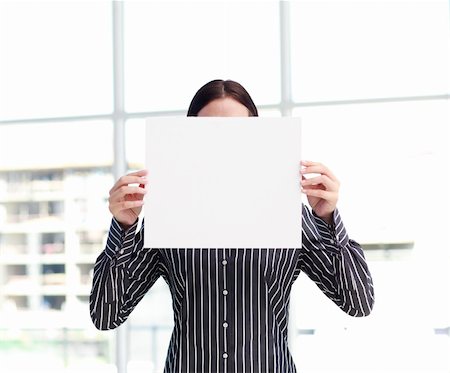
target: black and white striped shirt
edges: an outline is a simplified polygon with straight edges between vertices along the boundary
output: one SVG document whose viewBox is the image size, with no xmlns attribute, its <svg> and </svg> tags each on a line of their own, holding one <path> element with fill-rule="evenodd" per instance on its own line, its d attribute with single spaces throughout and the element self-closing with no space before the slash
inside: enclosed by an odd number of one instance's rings
<svg viewBox="0 0 450 373">
<path fill-rule="evenodd" d="M 370 314 L 374 301 L 374 294 L 371 276 L 361 247 L 349 238 L 337 210 L 334 214 L 334 224 L 330 226 L 303 205 L 302 249 L 143 249 L 144 223 L 136 234 L 137 222 L 125 232 L 113 217 L 105 250 L 99 256 L 95 264 L 93 283 L 90 299 L 91 318 L 96 327 L 103 330 L 115 328 L 125 321 L 142 298 L 160 276 L 166 281 L 172 294 L 175 324 L 169 346 L 164 372 L 297 372 L 288 347 L 288 316 L 291 285 L 303 270 L 330 299 L 351 316 L 364 316 Z"/>
</svg>

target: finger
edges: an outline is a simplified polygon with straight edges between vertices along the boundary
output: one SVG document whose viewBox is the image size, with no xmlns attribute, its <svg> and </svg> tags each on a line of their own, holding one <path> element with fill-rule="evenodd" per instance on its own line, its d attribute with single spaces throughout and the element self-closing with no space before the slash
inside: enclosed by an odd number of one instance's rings
<svg viewBox="0 0 450 373">
<path fill-rule="evenodd" d="M 146 177 L 149 171 L 145 169 L 134 172 L 130 173 L 129 173 L 121 177 L 117 180 L 116 184 L 121 183 L 121 185 L 126 184 L 142 182 L 146 180 Z"/>
<path fill-rule="evenodd" d="M 143 176 L 134 176 L 126 175 L 119 178 L 110 191 L 110 195 L 120 188 L 125 185 L 132 184 L 145 184 L 149 181 Z"/>
<path fill-rule="evenodd" d="M 302 173 L 310 173 L 314 172 L 319 173 L 325 173 L 323 172 L 317 172 L 320 171 L 329 171 L 327 167 L 320 163 L 313 163 L 315 164 L 304 165 L 304 166 L 301 170 Z"/>
<path fill-rule="evenodd" d="M 307 160 L 302 160 L 300 163 L 301 165 L 306 167 L 315 165 L 319 165 L 319 163 L 317 162 L 315 162 Z"/>
<path fill-rule="evenodd" d="M 306 190 L 317 189 L 326 190 L 326 188 L 321 184 L 318 185 L 304 186 L 301 185 L 301 188 Z"/>
<path fill-rule="evenodd" d="M 309 178 L 311 179 L 306 179 L 306 178 L 301 181 L 301 183 L 303 187 L 312 186 L 316 186 L 323 185 L 326 190 L 335 191 L 338 189 L 338 184 L 327 176 L 328 175 L 318 175 L 320 176 Z"/>
<path fill-rule="evenodd" d="M 145 194 L 129 194 L 125 195 L 125 200 L 143 200 L 145 196 Z"/>
<path fill-rule="evenodd" d="M 303 188 L 302 191 L 305 194 L 309 196 L 316 197 L 326 200 L 331 202 L 336 200 L 336 193 L 334 192 L 329 191 L 321 189 L 307 189 Z"/>
<path fill-rule="evenodd" d="M 325 166 L 319 163 L 314 165 L 308 166 L 301 170 L 302 175 L 314 173 L 327 175 L 331 180 L 337 181 L 337 179 L 335 175 Z"/>
<path fill-rule="evenodd" d="M 148 170 L 144 169 L 140 170 L 138 170 L 138 171 L 127 174 L 127 176 L 146 176 L 148 174 Z"/>
<path fill-rule="evenodd" d="M 120 187 L 115 191 L 111 194 L 110 199 L 119 199 L 124 197 L 127 195 L 139 194 L 143 194 L 147 193 L 147 189 L 136 186 L 133 186 L 125 185 Z"/>
<path fill-rule="evenodd" d="M 135 195 L 133 194 L 143 195 L 147 192 L 145 189 L 138 187 L 127 186 L 123 186 L 114 191 L 110 196 L 110 201 L 119 201 L 123 199 L 128 195 Z"/>
<path fill-rule="evenodd" d="M 134 198 L 142 200 L 147 192 L 146 188 L 145 190 L 145 186 L 144 184 L 140 184 L 139 187 L 140 189 L 141 187 L 144 191 L 144 193 L 140 194 L 134 194 L 133 196 Z"/>
<path fill-rule="evenodd" d="M 311 161 L 303 160 L 299 162 L 301 166 L 300 173 L 306 172 L 305 171 L 310 167 L 317 166 L 319 167 L 324 165 L 320 164 L 322 163 L 316 162 Z"/>
<path fill-rule="evenodd" d="M 118 202 L 112 205 L 111 207 L 111 211 L 113 211 L 113 213 L 117 213 L 123 210 L 125 210 L 143 206 L 144 202 L 143 200 L 140 200 L 136 201 L 124 201 Z"/>
</svg>

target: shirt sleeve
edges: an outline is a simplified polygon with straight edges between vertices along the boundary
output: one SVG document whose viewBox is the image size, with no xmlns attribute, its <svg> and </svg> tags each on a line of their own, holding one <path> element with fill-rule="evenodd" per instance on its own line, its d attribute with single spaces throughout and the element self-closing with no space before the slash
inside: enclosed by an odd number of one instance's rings
<svg viewBox="0 0 450 373">
<path fill-rule="evenodd" d="M 333 212 L 333 224 L 328 224 L 307 207 L 303 205 L 302 240 L 302 247 L 298 262 L 296 267 L 304 272 L 314 281 L 324 294 L 340 307 L 344 311 L 352 316 L 366 316 L 370 314 L 374 303 L 374 291 L 372 279 L 363 251 L 359 244 L 349 238 L 337 209 Z"/>
<path fill-rule="evenodd" d="M 92 321 L 97 328 L 102 330 L 113 329 L 123 323 L 145 294 L 161 275 L 161 271 L 158 250 L 143 248 L 144 222 L 136 234 L 138 220 L 128 230 L 123 230 L 117 220 L 113 218 L 111 224 L 105 249 L 100 254 L 95 262 L 92 287 L 90 295 L 90 313 Z"/>
</svg>

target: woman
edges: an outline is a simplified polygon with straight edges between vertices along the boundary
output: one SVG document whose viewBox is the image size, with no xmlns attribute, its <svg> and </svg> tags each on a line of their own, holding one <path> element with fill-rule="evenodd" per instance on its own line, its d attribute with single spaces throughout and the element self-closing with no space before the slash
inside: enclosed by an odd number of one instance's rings
<svg viewBox="0 0 450 373">
<path fill-rule="evenodd" d="M 288 317 L 290 290 L 301 271 L 305 272 L 331 300 L 351 316 L 366 316 L 371 312 L 374 296 L 371 276 L 361 247 L 348 237 L 336 207 L 340 182 L 323 164 L 303 161 L 301 186 L 313 210 L 303 205 L 302 249 L 147 249 L 143 247 L 144 223 L 136 234 L 138 216 L 141 211 L 147 183 L 145 170 L 131 173 L 120 178 L 110 191 L 109 207 L 113 217 L 106 247 L 96 261 L 90 302 L 91 316 L 96 327 L 103 330 L 115 328 L 125 321 L 134 308 L 161 275 L 169 286 L 173 299 L 174 325 L 164 372 L 296 372 L 295 366 L 288 348 Z M 215 80 L 204 85 L 195 95 L 188 110 L 188 116 L 258 116 L 258 111 L 247 91 L 238 82 Z M 312 173 L 320 175 L 307 180 L 304 175 Z"/>
</svg>

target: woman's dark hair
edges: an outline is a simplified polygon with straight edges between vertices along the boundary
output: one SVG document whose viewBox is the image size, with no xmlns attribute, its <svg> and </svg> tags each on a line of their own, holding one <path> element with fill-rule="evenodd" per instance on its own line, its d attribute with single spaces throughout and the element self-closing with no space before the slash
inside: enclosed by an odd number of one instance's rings
<svg viewBox="0 0 450 373">
<path fill-rule="evenodd" d="M 230 97 L 234 99 L 246 107 L 249 112 L 249 116 L 258 116 L 258 111 L 252 99 L 243 86 L 236 82 L 231 80 L 214 80 L 207 83 L 198 90 L 192 100 L 188 110 L 187 116 L 197 116 L 200 110 L 213 100 L 221 98 Z"/>
</svg>

